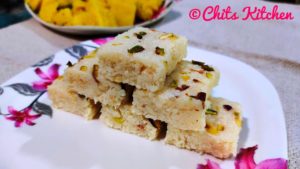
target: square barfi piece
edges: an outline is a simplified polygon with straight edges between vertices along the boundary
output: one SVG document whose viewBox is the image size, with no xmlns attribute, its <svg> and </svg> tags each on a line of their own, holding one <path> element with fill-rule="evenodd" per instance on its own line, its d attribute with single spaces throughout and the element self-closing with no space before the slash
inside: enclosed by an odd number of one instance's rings
<svg viewBox="0 0 300 169">
<path fill-rule="evenodd" d="M 241 115 L 242 111 L 240 105 L 237 103 L 233 102 L 220 98 L 212 98 L 210 108 L 206 112 L 206 124 L 205 131 L 193 131 L 183 130 L 179 129 L 172 125 L 168 125 L 167 136 L 166 134 L 165 142 L 168 144 L 174 145 L 178 147 L 191 150 L 202 153 L 207 153 L 212 155 L 218 158 L 224 159 L 236 154 L 239 135 L 241 129 L 242 123 L 242 119 Z"/>
<path fill-rule="evenodd" d="M 101 107 L 101 103 L 95 103 L 91 100 L 68 89 L 68 86 L 61 77 L 60 78 L 55 80 L 48 88 L 48 94 L 53 106 L 58 109 L 60 109 L 74 114 L 79 115 L 89 120 L 99 117 Z"/>
<path fill-rule="evenodd" d="M 162 132 L 166 130 L 166 126 L 158 121 L 154 121 L 150 119 L 147 119 L 140 115 L 138 115 L 132 114 L 131 105 L 123 105 L 117 109 L 114 108 L 110 106 L 103 106 L 102 110 L 101 111 L 101 115 L 100 120 L 109 127 L 120 130 L 124 132 L 134 134 L 148 139 L 151 140 L 159 139 L 159 138 Z"/>
<path fill-rule="evenodd" d="M 156 120 L 160 120 L 184 130 L 204 130 L 205 124 L 205 118 L 206 100 L 210 94 L 214 86 L 217 85 L 219 77 L 219 71 L 214 68 L 203 63 L 195 61 L 191 62 L 187 61 L 181 61 L 178 65 L 174 72 L 168 77 L 164 86 L 162 89 L 156 92 L 151 92 L 144 90 L 135 90 L 133 94 L 133 113 L 141 115 Z"/>
<path fill-rule="evenodd" d="M 69 85 L 69 89 L 77 93 L 85 96 L 90 99 L 96 101 L 94 102 L 99 102 L 104 105 L 108 104 L 116 107 L 120 106 L 122 102 L 125 98 L 126 92 L 122 89 L 121 85 L 110 81 L 106 79 L 98 74 L 98 70 L 103 69 L 98 64 L 98 60 L 94 51 L 88 55 L 84 57 L 75 64 L 68 67 L 63 75 L 65 80 Z"/>
<path fill-rule="evenodd" d="M 100 74 L 110 80 L 119 83 L 126 83 L 141 89 L 145 89 L 151 91 L 156 91 L 163 87 L 166 77 L 169 74 L 174 70 L 178 62 L 179 62 L 186 56 L 187 46 L 187 38 L 170 33 L 166 33 L 141 27 L 137 27 L 117 36 L 114 40 L 102 46 L 101 49 L 97 53 L 101 69 L 99 69 Z"/>
</svg>

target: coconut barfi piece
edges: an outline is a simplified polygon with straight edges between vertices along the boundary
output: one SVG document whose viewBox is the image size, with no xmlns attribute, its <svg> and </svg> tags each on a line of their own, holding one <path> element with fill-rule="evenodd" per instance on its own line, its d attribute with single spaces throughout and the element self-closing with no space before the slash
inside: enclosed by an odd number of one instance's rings
<svg viewBox="0 0 300 169">
<path fill-rule="evenodd" d="M 123 105 L 117 109 L 114 108 L 110 106 L 103 106 L 100 119 L 103 123 L 109 127 L 120 130 L 124 132 L 132 134 L 149 139 L 150 140 L 154 140 L 160 138 L 160 135 L 166 130 L 166 126 L 160 122 L 158 121 L 154 121 L 150 119 L 147 119 L 140 115 L 138 115 L 132 114 L 131 105 Z"/>
<path fill-rule="evenodd" d="M 206 124 L 205 131 L 193 131 L 183 130 L 179 129 L 172 125 L 168 125 L 168 128 L 165 140 L 165 143 L 177 146 L 177 147 L 191 150 L 202 153 L 207 153 L 221 159 L 228 158 L 236 154 L 239 135 L 242 126 L 241 107 L 238 103 L 233 102 L 220 98 L 211 98 L 211 106 L 206 112 Z"/>
<path fill-rule="evenodd" d="M 49 97 L 52 102 L 52 104 L 55 108 L 63 110 L 83 117 L 88 120 L 90 120 L 99 117 L 101 107 L 101 103 L 95 103 L 91 100 L 68 89 L 68 86 L 66 82 L 62 79 L 64 77 L 61 77 L 57 79 L 48 87 L 47 91 Z"/>
<path fill-rule="evenodd" d="M 125 98 L 126 93 L 122 88 L 120 84 L 115 83 L 108 80 L 98 74 L 98 70 L 103 69 L 98 64 L 98 60 L 95 55 L 95 51 L 86 56 L 77 63 L 73 65 L 69 65 L 69 68 L 66 69 L 64 75 L 63 75 L 65 80 L 69 85 L 69 89 L 77 93 L 85 96 L 90 99 L 96 101 L 94 102 L 99 102 L 104 105 L 108 104 L 117 107 L 119 107 Z"/>
<path fill-rule="evenodd" d="M 212 67 L 201 62 L 193 61 L 192 62 L 186 61 L 180 62 L 175 70 L 167 79 L 163 89 L 156 92 L 151 92 L 144 90 L 135 90 L 133 94 L 133 112 L 136 114 L 145 116 L 146 118 L 150 118 L 156 120 L 160 120 L 184 130 L 204 130 L 205 124 L 205 118 L 206 100 L 210 94 L 214 86 L 217 85 L 219 78 L 219 71 Z"/>
<path fill-rule="evenodd" d="M 140 89 L 144 89 L 152 91 L 156 91 L 163 87 L 166 77 L 169 74 L 174 70 L 178 62 L 182 60 L 186 55 L 187 45 L 187 38 L 170 33 L 166 33 L 141 27 L 137 27 L 117 36 L 114 40 L 102 46 L 102 49 L 97 52 L 101 69 L 99 69 L 100 74 L 112 81 L 119 83 L 127 83 Z"/>
</svg>

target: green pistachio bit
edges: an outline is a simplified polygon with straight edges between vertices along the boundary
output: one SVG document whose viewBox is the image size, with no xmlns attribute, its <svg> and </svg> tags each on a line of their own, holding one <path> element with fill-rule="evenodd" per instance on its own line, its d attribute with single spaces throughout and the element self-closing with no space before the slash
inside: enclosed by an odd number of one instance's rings
<svg viewBox="0 0 300 169">
<path fill-rule="evenodd" d="M 170 85 L 172 88 L 176 88 L 178 86 L 178 82 L 175 80 L 173 80 Z"/>
<path fill-rule="evenodd" d="M 198 65 L 202 67 L 202 65 L 206 64 L 204 62 L 200 62 L 198 61 L 192 60 L 192 64 Z"/>
<path fill-rule="evenodd" d="M 145 36 L 147 33 L 142 31 L 142 32 L 137 33 L 133 34 L 139 39 L 142 39 L 144 35 Z"/>
<path fill-rule="evenodd" d="M 207 65 L 203 62 L 196 61 L 192 60 L 192 64 L 194 64 L 200 66 L 201 66 L 201 68 L 207 71 L 214 71 L 214 70 L 211 66 Z"/>
<path fill-rule="evenodd" d="M 178 37 L 172 33 L 166 33 L 162 35 L 159 37 L 159 39 L 164 40 L 165 39 L 174 40 L 178 39 Z"/>
<path fill-rule="evenodd" d="M 168 67 L 168 62 L 167 61 L 163 61 L 164 65 L 167 70 Z"/>
<path fill-rule="evenodd" d="M 213 76 L 211 73 L 207 72 L 206 75 L 207 78 L 211 79 Z"/>
<path fill-rule="evenodd" d="M 214 71 L 214 70 L 211 66 L 207 65 L 203 65 L 202 68 L 207 71 Z"/>
<path fill-rule="evenodd" d="M 165 51 L 164 48 L 156 47 L 155 49 L 155 53 L 158 55 L 163 56 L 165 55 Z"/>
<path fill-rule="evenodd" d="M 143 32 L 138 33 L 143 36 L 147 34 L 147 33 L 142 31 Z"/>
<path fill-rule="evenodd" d="M 82 71 L 87 71 L 87 66 L 81 66 L 80 69 Z"/>
<path fill-rule="evenodd" d="M 130 49 L 128 49 L 128 53 L 132 53 L 130 54 L 142 52 L 144 49 L 142 46 L 138 45 L 135 46 Z"/>
<path fill-rule="evenodd" d="M 207 115 L 217 115 L 218 112 L 212 109 L 207 109 L 205 113 Z"/>
<path fill-rule="evenodd" d="M 116 123 L 121 125 L 122 124 L 123 124 L 125 120 L 121 117 L 113 117 L 114 122 L 116 122 Z"/>
</svg>

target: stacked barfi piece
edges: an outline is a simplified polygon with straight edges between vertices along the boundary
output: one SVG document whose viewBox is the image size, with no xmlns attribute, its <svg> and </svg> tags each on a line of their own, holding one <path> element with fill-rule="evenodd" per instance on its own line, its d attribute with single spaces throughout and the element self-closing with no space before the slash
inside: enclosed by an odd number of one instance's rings
<svg viewBox="0 0 300 169">
<path fill-rule="evenodd" d="M 167 33 L 145 28 L 135 28 L 118 36 L 112 41 L 100 47 L 97 51 L 86 56 L 74 65 L 70 65 L 63 75 L 54 82 L 48 89 L 49 96 L 55 107 L 92 119 L 100 116 L 100 120 L 110 127 L 141 136 L 151 140 L 164 138 L 165 143 L 192 150 L 202 153 L 207 153 L 219 158 L 227 158 L 235 154 L 241 126 L 241 109 L 239 104 L 220 98 L 212 98 L 211 93 L 213 88 L 218 84 L 219 72 L 216 68 L 199 61 L 184 61 L 187 51 L 187 39 L 172 33 Z"/>
</svg>

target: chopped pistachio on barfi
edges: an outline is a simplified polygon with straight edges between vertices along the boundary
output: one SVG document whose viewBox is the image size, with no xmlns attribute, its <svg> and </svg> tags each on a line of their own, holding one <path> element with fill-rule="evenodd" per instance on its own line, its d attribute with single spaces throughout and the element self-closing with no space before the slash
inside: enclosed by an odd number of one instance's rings
<svg viewBox="0 0 300 169">
<path fill-rule="evenodd" d="M 173 125 L 168 125 L 168 128 L 165 140 L 165 143 L 177 146 L 177 147 L 196 151 L 202 153 L 207 153 L 212 155 L 218 158 L 224 159 L 236 154 L 239 135 L 241 128 L 242 121 L 241 114 L 242 111 L 240 105 L 237 103 L 226 100 L 222 98 L 211 98 L 210 100 L 211 104 L 206 111 L 206 125 L 204 131 L 200 131 L 182 130 Z"/>
<path fill-rule="evenodd" d="M 137 27 L 117 36 L 114 40 L 102 46 L 101 49 L 97 53 L 99 60 L 100 67 L 99 71 L 101 75 L 110 80 L 119 83 L 126 83 L 136 87 L 139 89 L 145 89 L 153 92 L 158 90 L 163 87 L 167 75 L 169 75 L 175 68 L 178 62 L 180 62 L 186 55 L 187 42 L 186 38 L 172 34 L 156 31 L 141 27 Z"/>
<path fill-rule="evenodd" d="M 61 78 L 55 80 L 48 88 L 48 94 L 53 106 L 58 109 L 60 109 L 74 114 L 79 115 L 89 120 L 99 117 L 100 113 L 101 104 L 99 103 L 95 103 L 91 100 L 81 95 L 69 90 L 68 84 L 64 81 L 62 75 Z"/>
<path fill-rule="evenodd" d="M 204 66 L 187 61 L 181 61 L 172 74 L 168 76 L 164 87 L 160 90 L 156 92 L 149 92 L 151 91 L 136 89 L 133 95 L 133 112 L 151 119 L 160 120 L 184 130 L 204 130 L 205 126 L 205 112 L 207 103 L 207 99 L 211 92 L 213 87 L 217 85 L 219 77 L 219 72 L 214 68 L 205 71 L 203 67 Z M 205 74 L 211 72 L 211 77 L 207 78 Z"/>
<path fill-rule="evenodd" d="M 120 108 L 116 109 L 112 107 L 108 106 L 103 106 L 101 113 L 102 113 L 100 119 L 103 122 L 109 127 L 120 130 L 124 132 L 134 134 L 148 139 L 151 140 L 159 139 L 160 133 L 162 133 L 163 128 L 161 128 L 161 123 L 158 121 L 155 122 L 140 115 L 138 115 L 132 114 L 131 105 L 122 105 Z"/>
<path fill-rule="evenodd" d="M 74 91 L 80 94 L 85 96 L 90 99 L 103 104 L 108 104 L 112 106 L 116 107 L 120 106 L 122 102 L 125 98 L 125 91 L 121 87 L 121 85 L 110 81 L 100 76 L 98 72 L 102 69 L 98 63 L 98 59 L 95 55 L 95 53 L 90 53 L 89 55 L 85 56 L 77 63 L 66 69 L 64 74 L 65 80 L 69 85 L 69 89 Z"/>
</svg>

